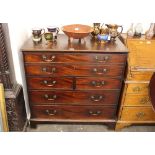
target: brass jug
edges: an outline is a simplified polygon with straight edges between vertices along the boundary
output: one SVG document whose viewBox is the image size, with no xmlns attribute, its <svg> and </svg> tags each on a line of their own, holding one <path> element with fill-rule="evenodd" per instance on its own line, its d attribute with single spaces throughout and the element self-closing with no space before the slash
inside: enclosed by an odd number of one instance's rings
<svg viewBox="0 0 155 155">
<path fill-rule="evenodd" d="M 101 23 L 93 23 L 93 29 L 92 33 L 91 33 L 94 38 L 96 38 L 99 33 L 100 35 Z"/>
<path fill-rule="evenodd" d="M 113 24 L 105 24 L 108 28 L 109 29 L 109 33 L 111 37 L 111 40 L 115 40 L 116 37 L 120 36 L 123 30 L 123 27 L 121 25 Z M 118 28 L 122 28 L 120 30 L 120 32 L 118 32 Z"/>
</svg>

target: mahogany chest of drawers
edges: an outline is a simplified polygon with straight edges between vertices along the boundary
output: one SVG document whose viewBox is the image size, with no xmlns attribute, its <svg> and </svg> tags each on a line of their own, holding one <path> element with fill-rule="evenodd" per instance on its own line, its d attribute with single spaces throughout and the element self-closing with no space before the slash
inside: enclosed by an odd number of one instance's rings
<svg viewBox="0 0 155 155">
<path fill-rule="evenodd" d="M 118 104 L 124 76 L 124 72 L 126 64 L 128 50 L 118 38 L 114 43 L 102 44 L 92 41 L 90 37 L 87 37 L 84 42 L 79 43 L 78 40 L 73 40 L 73 43 L 68 43 L 68 38 L 64 35 L 59 35 L 56 43 L 48 44 L 43 40 L 41 44 L 34 45 L 31 39 L 26 42 L 22 49 L 27 84 L 27 88 L 31 113 L 31 123 L 44 122 L 92 122 L 115 123 L 117 118 L 117 114 Z"/>
</svg>

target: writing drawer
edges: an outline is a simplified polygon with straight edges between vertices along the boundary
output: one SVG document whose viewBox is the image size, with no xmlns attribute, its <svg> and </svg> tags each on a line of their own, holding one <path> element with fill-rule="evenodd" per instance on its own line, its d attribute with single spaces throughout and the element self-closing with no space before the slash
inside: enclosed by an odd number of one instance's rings
<svg viewBox="0 0 155 155">
<path fill-rule="evenodd" d="M 54 77 L 49 78 L 47 77 L 39 77 L 41 78 L 35 77 L 27 77 L 27 81 L 28 89 L 67 89 L 72 90 L 73 88 L 73 79 L 71 78 L 65 78 L 61 77 L 63 78 L 58 77 L 54 78 Z"/>
<path fill-rule="evenodd" d="M 46 75 L 57 76 L 122 76 L 124 70 L 124 66 L 116 65 L 79 65 L 64 65 L 66 64 L 60 65 L 34 65 L 30 64 L 25 66 L 26 74 L 29 75 L 43 75 L 48 76 Z"/>
<path fill-rule="evenodd" d="M 124 101 L 124 106 L 151 106 L 151 102 L 149 96 L 147 95 L 135 95 L 131 94 L 133 95 L 127 94 Z"/>
<path fill-rule="evenodd" d="M 122 111 L 121 120 L 124 121 L 138 121 L 136 122 L 141 121 L 155 121 L 155 113 L 152 108 L 151 106 L 149 107 L 124 107 Z"/>
<path fill-rule="evenodd" d="M 130 94 L 128 93 L 137 94 L 143 94 L 148 95 L 148 85 L 150 84 L 146 83 L 129 83 L 127 87 L 127 92 L 125 93 Z"/>
<path fill-rule="evenodd" d="M 116 107 L 112 106 L 102 107 L 104 106 L 61 106 L 56 105 L 52 106 L 32 106 L 31 109 L 31 118 L 46 119 L 52 119 L 53 121 L 58 119 L 73 120 L 85 119 L 90 120 L 94 119 L 98 120 L 98 119 L 102 120 L 107 119 L 114 119 L 115 117 L 116 111 Z"/>
<path fill-rule="evenodd" d="M 116 105 L 118 101 L 119 93 L 119 91 L 75 91 L 77 92 L 73 91 L 29 91 L 29 95 L 30 103 L 34 105 L 41 104 L 71 104 L 88 105 L 109 105 Z"/>
<path fill-rule="evenodd" d="M 96 90 L 101 89 L 99 90 L 106 89 L 120 89 L 121 85 L 121 79 L 108 78 L 104 77 L 88 77 L 86 78 L 76 78 L 76 88 L 77 90 L 90 89 L 98 89 Z"/>
<path fill-rule="evenodd" d="M 120 54 L 86 54 L 76 53 L 78 54 L 64 53 L 66 54 L 62 53 L 44 52 L 38 53 L 34 52 L 36 53 L 24 53 L 24 58 L 25 62 L 38 63 L 74 63 L 78 62 L 85 63 L 103 63 L 124 64 L 126 60 L 126 55 Z"/>
</svg>

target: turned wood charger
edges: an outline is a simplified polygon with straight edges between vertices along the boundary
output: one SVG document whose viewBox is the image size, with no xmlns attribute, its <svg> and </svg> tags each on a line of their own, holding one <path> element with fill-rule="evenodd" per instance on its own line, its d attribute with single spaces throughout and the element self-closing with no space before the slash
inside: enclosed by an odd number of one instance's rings
<svg viewBox="0 0 155 155">
<path fill-rule="evenodd" d="M 70 38 L 77 39 L 81 39 L 88 36 L 92 31 L 92 27 L 91 27 L 87 25 L 77 24 L 73 24 L 71 25 L 67 25 L 62 27 L 62 31 L 69 37 L 70 40 Z"/>
</svg>

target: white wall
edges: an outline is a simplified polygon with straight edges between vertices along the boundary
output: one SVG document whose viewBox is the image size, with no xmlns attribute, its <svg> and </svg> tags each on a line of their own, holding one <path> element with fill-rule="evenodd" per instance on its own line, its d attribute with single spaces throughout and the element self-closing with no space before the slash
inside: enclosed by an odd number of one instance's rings
<svg viewBox="0 0 155 155">
<path fill-rule="evenodd" d="M 31 35 L 31 29 L 34 27 L 43 27 L 45 28 L 50 25 L 56 25 L 60 27 L 63 25 L 74 23 L 78 23 L 91 25 L 93 22 L 110 23 L 115 23 L 123 25 L 124 29 L 124 32 L 126 32 L 132 22 L 136 23 L 141 22 L 144 27 L 144 33 L 148 28 L 150 23 L 154 21 L 153 16 L 154 18 L 154 9 L 153 0 L 142 0 L 144 1 L 136 0 L 91 0 L 32 0 L 16 0 L 12 1 L 6 0 L 1 4 L 2 6 L 0 12 L 0 20 L 4 22 L 8 22 L 12 51 L 13 59 L 15 67 L 15 71 L 17 82 L 23 85 L 26 102 L 27 104 L 27 98 L 25 80 L 24 76 L 22 59 L 20 49 L 22 45 Z"/>
</svg>

